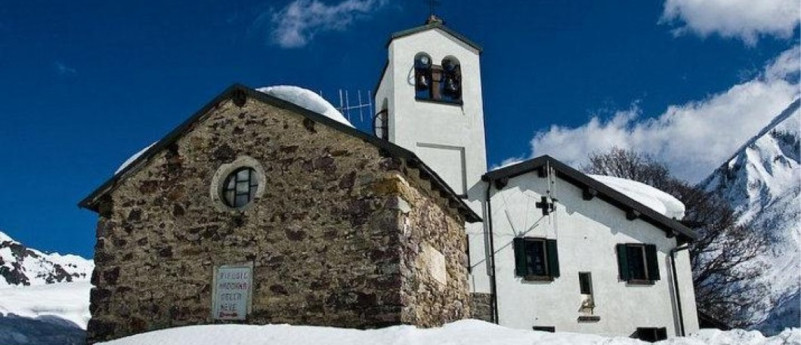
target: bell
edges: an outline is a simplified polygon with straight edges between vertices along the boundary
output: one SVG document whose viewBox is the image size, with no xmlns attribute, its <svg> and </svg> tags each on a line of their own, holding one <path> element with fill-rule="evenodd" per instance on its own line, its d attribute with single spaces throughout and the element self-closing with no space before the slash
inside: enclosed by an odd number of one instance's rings
<svg viewBox="0 0 801 345">
<path fill-rule="evenodd" d="M 455 79 L 456 78 L 447 78 L 446 81 L 445 85 L 446 87 L 446 91 L 451 94 L 457 94 L 459 90 L 459 86 Z"/>
<path fill-rule="evenodd" d="M 426 75 L 420 73 L 417 84 L 418 88 L 425 89 L 427 89 L 430 85 L 429 80 Z"/>
</svg>

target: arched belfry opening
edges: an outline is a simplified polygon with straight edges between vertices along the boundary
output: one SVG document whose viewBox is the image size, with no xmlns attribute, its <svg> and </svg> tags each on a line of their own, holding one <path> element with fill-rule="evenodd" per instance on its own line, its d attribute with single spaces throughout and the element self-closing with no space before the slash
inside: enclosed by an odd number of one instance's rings
<svg viewBox="0 0 801 345">
<path fill-rule="evenodd" d="M 373 132 L 375 136 L 381 139 L 385 140 L 389 140 L 389 115 L 387 103 L 388 103 L 387 99 L 384 99 L 381 104 L 380 110 L 375 115 L 373 119 Z"/>
<path fill-rule="evenodd" d="M 459 62 L 454 56 L 447 56 L 442 61 L 442 73 L 440 85 L 441 89 L 441 100 L 451 102 L 461 102 L 462 92 L 462 84 L 461 67 Z"/>
</svg>

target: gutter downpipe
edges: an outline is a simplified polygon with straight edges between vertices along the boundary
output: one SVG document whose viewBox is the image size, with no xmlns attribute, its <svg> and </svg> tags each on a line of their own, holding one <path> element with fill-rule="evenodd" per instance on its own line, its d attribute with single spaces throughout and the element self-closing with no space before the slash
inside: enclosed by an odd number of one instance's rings
<svg viewBox="0 0 801 345">
<path fill-rule="evenodd" d="M 493 181 L 487 180 L 486 198 L 487 206 L 487 214 L 486 219 L 487 219 L 490 250 L 490 269 L 491 273 L 490 280 L 491 296 L 492 316 L 494 324 L 499 324 L 499 320 L 497 302 L 497 289 L 495 271 L 495 261 L 494 238 L 492 224 L 492 213 L 490 192 Z"/>
<path fill-rule="evenodd" d="M 680 294 L 680 289 L 678 283 L 677 273 L 676 266 L 675 253 L 680 251 L 689 249 L 688 245 L 684 244 L 683 246 L 678 246 L 670 250 L 673 283 L 676 294 L 677 309 L 679 318 L 680 336 L 685 336 L 685 329 Z"/>
</svg>

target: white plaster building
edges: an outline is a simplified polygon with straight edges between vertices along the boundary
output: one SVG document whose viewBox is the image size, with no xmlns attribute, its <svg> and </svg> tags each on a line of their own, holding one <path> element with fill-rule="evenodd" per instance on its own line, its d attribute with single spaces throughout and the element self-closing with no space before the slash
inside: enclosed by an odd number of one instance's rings
<svg viewBox="0 0 801 345">
<path fill-rule="evenodd" d="M 471 288 L 476 300 L 487 300 L 489 314 L 487 319 L 508 327 L 656 338 L 694 332 L 698 326 L 688 251 L 677 249 L 697 235 L 680 223 L 547 156 L 533 159 L 487 173 L 479 46 L 445 26 L 441 20 L 432 16 L 425 25 L 393 34 L 388 43 L 388 59 L 375 92 L 375 103 L 379 110 L 374 125 L 375 134 L 415 153 L 479 214 L 485 222 L 466 225 L 470 246 Z"/>
</svg>

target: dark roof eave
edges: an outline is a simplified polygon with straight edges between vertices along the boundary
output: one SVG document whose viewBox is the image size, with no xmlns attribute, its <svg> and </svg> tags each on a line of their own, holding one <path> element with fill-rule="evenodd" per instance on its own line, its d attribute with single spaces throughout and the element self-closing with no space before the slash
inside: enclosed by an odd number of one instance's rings
<svg viewBox="0 0 801 345">
<path fill-rule="evenodd" d="M 581 188 L 589 187 L 598 191 L 598 197 L 623 210 L 631 209 L 640 212 L 640 217 L 666 232 L 673 232 L 682 240 L 694 240 L 699 237 L 693 230 L 683 225 L 678 221 L 665 216 L 598 181 L 547 155 L 538 157 L 509 166 L 488 172 L 482 176 L 483 180 L 490 182 L 505 178 L 512 178 L 539 169 L 549 163 L 563 179 Z"/>
<path fill-rule="evenodd" d="M 469 46 L 477 50 L 479 54 L 482 53 L 483 50 L 481 46 L 455 31 L 449 28 L 443 24 L 438 22 L 432 22 L 434 23 L 427 24 L 397 32 L 393 33 L 388 41 L 387 40 L 386 46 L 388 47 L 393 40 L 431 29 L 439 29 L 447 33 L 457 39 L 463 42 Z"/>
<path fill-rule="evenodd" d="M 137 170 L 157 152 L 175 141 L 201 117 L 217 106 L 221 102 L 231 97 L 235 91 L 242 91 L 249 97 L 257 99 L 268 104 L 292 111 L 311 120 L 322 124 L 344 133 L 358 138 L 395 157 L 410 161 L 419 162 L 420 169 L 428 176 L 435 186 L 445 191 L 450 202 L 454 203 L 459 211 L 468 222 L 482 222 L 481 218 L 431 169 L 412 152 L 390 142 L 373 136 L 297 105 L 255 90 L 241 84 L 234 84 L 228 88 L 147 150 L 122 170 L 113 176 L 79 202 L 77 206 L 97 212 L 97 200 L 110 190 L 114 189 L 119 182 Z"/>
</svg>

